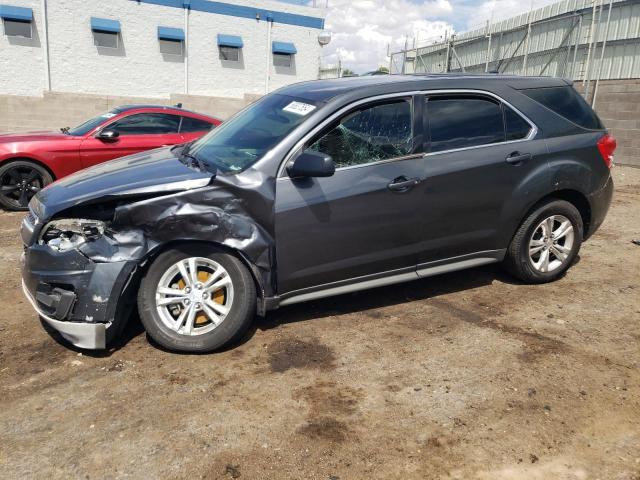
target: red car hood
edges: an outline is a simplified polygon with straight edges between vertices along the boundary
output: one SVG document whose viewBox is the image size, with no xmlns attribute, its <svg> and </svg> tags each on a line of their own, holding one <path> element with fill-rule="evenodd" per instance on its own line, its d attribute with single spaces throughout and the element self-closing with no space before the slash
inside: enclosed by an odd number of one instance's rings
<svg viewBox="0 0 640 480">
<path fill-rule="evenodd" d="M 31 141 L 47 141 L 68 138 L 74 138 L 61 132 L 49 131 L 35 131 L 31 132 L 26 132 L 8 133 L 0 134 L 0 143 L 20 142 Z"/>
</svg>

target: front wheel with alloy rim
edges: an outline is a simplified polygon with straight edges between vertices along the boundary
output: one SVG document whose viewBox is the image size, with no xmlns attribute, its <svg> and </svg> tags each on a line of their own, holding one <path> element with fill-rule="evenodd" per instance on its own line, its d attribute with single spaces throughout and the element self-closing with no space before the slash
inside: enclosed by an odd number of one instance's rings
<svg viewBox="0 0 640 480">
<path fill-rule="evenodd" d="M 47 185 L 53 181 L 51 174 L 42 166 L 34 162 L 27 160 L 13 160 L 0 165 L 0 206 L 6 209 L 16 211 L 23 211 L 28 209 L 29 202 L 34 195 Z"/>
<path fill-rule="evenodd" d="M 565 273 L 574 261 L 578 253 L 582 242 L 583 222 L 580 213 L 573 204 L 563 200 L 553 200 L 538 206 L 523 222 L 516 233 L 510 245 L 504 262 L 507 270 L 520 280 L 529 283 L 543 283 L 555 280 Z"/>
<path fill-rule="evenodd" d="M 155 260 L 142 280 L 138 296 L 139 311 L 143 325 L 151 338 L 160 345 L 170 350 L 194 352 L 206 352 L 218 349 L 232 342 L 246 331 L 254 317 L 256 306 L 256 291 L 252 276 L 242 262 L 232 255 L 213 248 L 187 246 L 164 252 Z"/>
</svg>

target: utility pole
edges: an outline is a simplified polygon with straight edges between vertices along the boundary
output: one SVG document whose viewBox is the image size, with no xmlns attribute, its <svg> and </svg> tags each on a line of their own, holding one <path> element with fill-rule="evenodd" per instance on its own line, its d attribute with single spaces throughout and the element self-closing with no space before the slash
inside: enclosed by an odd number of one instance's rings
<svg viewBox="0 0 640 480">
<path fill-rule="evenodd" d="M 270 82 L 271 66 L 272 48 L 271 41 L 272 29 L 273 17 L 269 13 L 266 18 L 267 28 L 266 62 L 265 77 L 265 94 L 269 94 Z"/>
</svg>

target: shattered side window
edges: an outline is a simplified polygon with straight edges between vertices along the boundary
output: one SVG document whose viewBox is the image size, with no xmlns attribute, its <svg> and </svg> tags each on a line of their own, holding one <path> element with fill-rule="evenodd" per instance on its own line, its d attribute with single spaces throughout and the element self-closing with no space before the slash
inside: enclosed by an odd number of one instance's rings
<svg viewBox="0 0 640 480">
<path fill-rule="evenodd" d="M 411 99 L 402 99 L 366 107 L 347 115 L 340 120 L 339 124 L 323 134 L 309 145 L 308 149 L 330 155 L 338 168 L 371 163 L 383 160 L 404 156 L 411 153 L 413 144 Z"/>
</svg>

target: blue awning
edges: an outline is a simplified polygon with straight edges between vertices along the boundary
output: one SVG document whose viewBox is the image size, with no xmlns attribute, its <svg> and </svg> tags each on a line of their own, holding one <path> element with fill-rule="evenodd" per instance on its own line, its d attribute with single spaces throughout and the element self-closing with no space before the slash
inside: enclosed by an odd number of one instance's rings
<svg viewBox="0 0 640 480">
<path fill-rule="evenodd" d="M 120 22 L 116 20 L 106 19 L 94 17 L 91 17 L 91 29 L 97 32 L 116 33 L 120 33 L 121 29 Z"/>
<path fill-rule="evenodd" d="M 217 36 L 218 46 L 232 47 L 237 48 L 243 48 L 243 42 L 242 37 L 238 36 L 218 34 Z"/>
<path fill-rule="evenodd" d="M 33 13 L 32 9 L 20 7 L 4 5 L 0 5 L 0 18 L 7 20 L 10 20 L 22 22 L 32 22 L 33 18 Z"/>
<path fill-rule="evenodd" d="M 185 35 L 184 30 L 180 28 L 175 28 L 158 26 L 158 38 L 164 40 L 181 41 L 185 41 Z"/>
<path fill-rule="evenodd" d="M 280 42 L 274 41 L 272 44 L 272 49 L 273 53 L 280 54 L 287 54 L 292 55 L 297 53 L 297 49 L 293 43 L 284 42 Z"/>
</svg>

